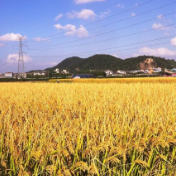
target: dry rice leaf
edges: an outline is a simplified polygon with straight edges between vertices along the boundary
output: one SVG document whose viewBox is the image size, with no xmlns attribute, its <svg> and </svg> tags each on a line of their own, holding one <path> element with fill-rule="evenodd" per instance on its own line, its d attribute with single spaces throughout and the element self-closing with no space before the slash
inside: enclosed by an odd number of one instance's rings
<svg viewBox="0 0 176 176">
<path fill-rule="evenodd" d="M 157 140 L 159 141 L 156 140 L 153 144 L 153 146 L 162 146 L 163 148 L 168 147 L 169 147 L 169 143 L 163 140 Z"/>
<path fill-rule="evenodd" d="M 114 156 L 112 156 L 110 157 L 104 160 L 106 161 L 103 163 L 108 163 L 108 162 L 113 164 L 120 163 L 120 160 Z"/>
<path fill-rule="evenodd" d="M 69 152 L 65 149 L 61 151 L 63 152 L 61 153 L 65 156 L 63 157 L 68 157 L 69 156 Z"/>
<path fill-rule="evenodd" d="M 68 170 L 66 170 L 63 172 L 64 176 L 72 176 L 71 172 L 67 169 Z"/>
<path fill-rule="evenodd" d="M 1 164 L 5 169 L 7 166 L 7 165 L 5 161 L 3 160 L 1 160 Z"/>
<path fill-rule="evenodd" d="M 72 145 L 69 145 L 68 148 L 70 153 L 72 154 L 76 153 L 75 152 L 73 148 Z"/>
<path fill-rule="evenodd" d="M 87 163 L 86 163 L 82 161 L 78 162 L 74 165 L 75 170 L 77 168 L 79 168 L 85 172 L 87 169 L 88 171 L 88 167 Z"/>
<path fill-rule="evenodd" d="M 135 160 L 135 163 L 140 165 L 144 167 L 149 167 L 148 163 L 144 161 L 140 160 Z"/>
<path fill-rule="evenodd" d="M 165 161 L 167 160 L 167 157 L 161 154 L 158 156 Z"/>
<path fill-rule="evenodd" d="M 112 147 L 110 151 L 109 156 L 111 156 L 115 154 L 118 154 L 119 148 L 115 147 Z"/>
<path fill-rule="evenodd" d="M 57 176 L 64 176 L 61 172 L 61 171 L 60 169 L 57 173 Z"/>
<path fill-rule="evenodd" d="M 24 173 L 21 169 L 18 174 L 18 176 L 31 176 L 28 172 L 24 171 Z"/>
<path fill-rule="evenodd" d="M 169 139 L 166 141 L 167 143 L 176 145 L 176 139 L 172 139 L 174 138 L 170 139 Z"/>
<path fill-rule="evenodd" d="M 90 167 L 89 168 L 89 174 L 93 175 L 97 175 L 97 170 L 96 166 L 92 163 Z"/>
</svg>

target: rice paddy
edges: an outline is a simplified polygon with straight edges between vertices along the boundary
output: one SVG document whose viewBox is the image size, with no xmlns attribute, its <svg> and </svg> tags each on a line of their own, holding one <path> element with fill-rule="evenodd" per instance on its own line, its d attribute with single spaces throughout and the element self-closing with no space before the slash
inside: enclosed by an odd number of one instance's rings
<svg viewBox="0 0 176 176">
<path fill-rule="evenodd" d="M 176 83 L 174 78 L 169 79 L 155 78 L 142 78 L 138 79 L 108 79 L 102 81 L 88 80 L 74 80 L 71 84 L 63 83 L 0 83 L 0 175 L 39 176 L 51 175 L 56 176 L 77 176 L 81 175 L 110 176 L 132 176 L 173 175 L 176 171 Z"/>
</svg>

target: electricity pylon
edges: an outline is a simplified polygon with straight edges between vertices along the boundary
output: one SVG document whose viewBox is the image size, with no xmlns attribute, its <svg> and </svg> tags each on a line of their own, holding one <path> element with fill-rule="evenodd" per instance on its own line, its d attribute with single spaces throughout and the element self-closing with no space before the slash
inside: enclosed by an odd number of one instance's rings
<svg viewBox="0 0 176 176">
<path fill-rule="evenodd" d="M 24 78 L 25 76 L 24 60 L 23 55 L 23 37 L 22 36 L 18 36 L 19 42 L 19 51 L 18 66 L 18 76 L 16 77 L 20 78 Z"/>
</svg>

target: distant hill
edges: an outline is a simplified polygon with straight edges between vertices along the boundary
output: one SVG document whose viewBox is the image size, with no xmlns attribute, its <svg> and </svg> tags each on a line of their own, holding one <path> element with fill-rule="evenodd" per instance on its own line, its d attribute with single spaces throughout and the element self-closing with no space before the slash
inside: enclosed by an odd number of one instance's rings
<svg viewBox="0 0 176 176">
<path fill-rule="evenodd" d="M 58 68 L 61 70 L 66 69 L 70 71 L 70 72 L 74 72 L 76 68 L 79 68 L 81 70 L 104 70 L 109 69 L 116 70 L 118 65 L 118 68 L 120 68 L 123 61 L 122 59 L 114 57 L 115 56 L 107 55 L 95 55 L 88 58 L 84 59 L 78 57 L 74 57 L 68 58 L 64 60 L 60 63 L 57 65 L 51 68 L 47 68 L 46 70 L 54 71 L 57 67 Z"/>
<path fill-rule="evenodd" d="M 157 67 L 168 68 L 168 69 L 176 67 L 176 62 L 175 60 L 171 60 L 159 57 L 151 56 L 141 56 L 128 58 L 124 60 L 110 55 L 98 54 L 100 55 L 95 55 L 85 59 L 77 57 L 71 57 L 64 60 L 62 62 L 55 66 L 51 68 L 49 68 L 45 69 L 49 71 L 53 71 L 57 68 L 60 68 L 58 69 L 62 70 L 66 69 L 71 72 L 75 72 L 75 68 L 79 68 L 79 70 L 104 70 L 109 69 L 114 71 L 119 70 L 133 70 L 142 69 L 145 65 L 145 68 L 153 67 Z M 150 58 L 149 61 L 145 59 Z"/>
<path fill-rule="evenodd" d="M 166 68 L 170 69 L 176 67 L 176 62 L 175 60 L 171 60 L 159 57 L 151 56 L 137 56 L 139 57 L 134 57 L 125 59 L 123 62 L 123 70 L 133 70 L 140 69 L 140 63 L 144 62 L 147 58 L 149 58 L 153 59 L 154 63 L 155 63 L 154 66 L 157 67 Z"/>
<path fill-rule="evenodd" d="M 69 58 L 68 58 L 62 61 L 62 62 L 55 66 L 54 67 L 45 69 L 45 70 L 49 71 L 53 71 L 57 68 L 59 68 L 61 70 L 69 69 L 67 70 L 72 71 L 76 69 L 74 68 L 76 68 L 85 61 L 84 60 L 84 59 L 77 57 L 71 57 Z"/>
</svg>

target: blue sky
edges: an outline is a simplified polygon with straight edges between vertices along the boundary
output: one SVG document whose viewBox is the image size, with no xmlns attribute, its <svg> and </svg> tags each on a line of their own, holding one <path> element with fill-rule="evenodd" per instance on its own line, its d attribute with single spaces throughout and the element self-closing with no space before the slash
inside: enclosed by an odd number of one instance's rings
<svg viewBox="0 0 176 176">
<path fill-rule="evenodd" d="M 0 73 L 8 71 L 17 72 L 18 46 L 18 41 L 17 36 L 24 36 L 24 48 L 25 71 L 36 69 L 43 69 L 54 66 L 66 58 L 73 56 L 78 56 L 84 58 L 97 54 L 110 54 L 123 59 L 130 57 L 141 55 L 152 55 L 159 56 L 171 59 L 176 59 L 176 0 L 116 0 L 24 0 L 0 0 L 0 19 L 1 23 L 0 32 Z"/>
</svg>

